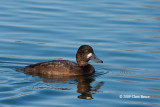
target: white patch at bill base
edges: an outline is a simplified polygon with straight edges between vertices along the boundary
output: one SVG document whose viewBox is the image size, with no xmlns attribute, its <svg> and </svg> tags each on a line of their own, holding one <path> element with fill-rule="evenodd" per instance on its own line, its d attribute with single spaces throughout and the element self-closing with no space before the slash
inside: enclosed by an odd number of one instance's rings
<svg viewBox="0 0 160 107">
<path fill-rule="evenodd" d="M 87 56 L 87 58 L 90 58 L 92 55 L 92 53 L 89 53 Z"/>
</svg>

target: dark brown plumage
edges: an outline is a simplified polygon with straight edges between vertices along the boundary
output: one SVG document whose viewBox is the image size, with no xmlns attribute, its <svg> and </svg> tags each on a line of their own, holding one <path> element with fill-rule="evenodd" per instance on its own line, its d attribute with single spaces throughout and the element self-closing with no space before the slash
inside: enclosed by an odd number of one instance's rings
<svg viewBox="0 0 160 107">
<path fill-rule="evenodd" d="M 77 64 L 73 62 L 66 60 L 56 60 L 45 62 L 34 64 L 27 66 L 24 68 L 17 71 L 23 71 L 33 73 L 51 75 L 80 75 L 91 74 L 95 72 L 95 71 L 94 67 L 90 64 L 87 62 L 90 60 L 92 60 L 98 63 L 103 63 L 103 61 L 99 60 L 95 55 L 93 51 L 92 47 L 91 47 L 87 45 L 82 45 L 78 50 L 76 56 Z"/>
</svg>

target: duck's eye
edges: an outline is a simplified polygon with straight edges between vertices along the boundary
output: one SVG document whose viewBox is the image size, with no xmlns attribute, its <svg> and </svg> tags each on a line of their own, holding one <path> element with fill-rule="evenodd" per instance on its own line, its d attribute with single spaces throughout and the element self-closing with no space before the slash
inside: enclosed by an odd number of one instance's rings
<svg viewBox="0 0 160 107">
<path fill-rule="evenodd" d="M 85 50 L 86 54 L 88 51 L 89 50 Z"/>
</svg>

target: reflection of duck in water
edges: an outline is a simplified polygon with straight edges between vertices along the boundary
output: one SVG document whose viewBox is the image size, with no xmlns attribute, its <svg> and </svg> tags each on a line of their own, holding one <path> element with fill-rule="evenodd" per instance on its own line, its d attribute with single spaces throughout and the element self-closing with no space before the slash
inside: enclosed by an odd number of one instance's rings
<svg viewBox="0 0 160 107">
<path fill-rule="evenodd" d="M 55 60 L 47 62 L 38 63 L 36 64 L 30 65 L 22 69 L 18 70 L 19 71 L 23 71 L 27 72 L 43 74 L 50 75 L 80 75 L 91 74 L 95 72 L 95 71 L 94 67 L 90 64 L 87 62 L 90 60 L 92 60 L 96 62 L 97 63 L 103 63 L 103 61 L 102 61 L 95 56 L 97 55 L 95 55 L 93 50 L 92 47 L 91 47 L 87 45 L 82 45 L 78 50 L 76 56 L 77 64 L 73 62 L 66 60 Z"/>
<path fill-rule="evenodd" d="M 94 76 L 89 75 L 81 76 L 61 76 L 49 75 L 39 74 L 27 73 L 27 74 L 35 76 L 38 76 L 42 78 L 43 82 L 48 83 L 64 83 L 73 84 L 77 85 L 77 92 L 81 94 L 81 95 L 78 96 L 78 98 L 83 99 L 93 99 L 92 96 L 92 94 L 95 94 L 104 83 L 103 82 L 99 82 L 93 87 L 92 88 L 91 83 L 95 81 Z M 64 88 L 62 85 L 61 87 L 57 87 L 53 88 L 52 86 L 52 89 L 61 90 L 71 90 L 71 89 L 67 87 L 68 88 Z M 76 81 L 68 81 L 72 79 L 73 79 Z"/>
<path fill-rule="evenodd" d="M 83 99 L 93 99 L 92 96 L 92 94 L 96 93 L 98 90 L 104 83 L 102 82 L 97 83 L 96 86 L 92 87 L 91 84 L 94 80 L 95 82 L 95 79 L 85 76 L 80 76 L 82 77 L 77 77 L 76 80 L 78 83 L 77 88 L 77 92 L 82 94 L 78 96 L 78 98 Z"/>
</svg>

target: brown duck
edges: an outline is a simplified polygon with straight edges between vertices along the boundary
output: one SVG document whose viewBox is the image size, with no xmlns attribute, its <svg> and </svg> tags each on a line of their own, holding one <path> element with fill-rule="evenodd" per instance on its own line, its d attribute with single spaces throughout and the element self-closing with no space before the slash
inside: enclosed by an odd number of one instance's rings
<svg viewBox="0 0 160 107">
<path fill-rule="evenodd" d="M 82 45 L 78 50 L 76 56 L 77 63 L 72 62 L 67 60 L 56 60 L 45 62 L 34 64 L 27 66 L 24 68 L 17 71 L 24 71 L 29 73 L 33 73 L 48 75 L 69 75 L 67 76 L 76 75 L 80 75 L 93 74 L 95 71 L 94 67 L 90 64 L 89 63 L 89 62 L 87 61 L 92 60 L 97 63 L 103 63 L 103 61 L 102 61 L 95 56 L 97 55 L 95 55 L 93 50 L 91 46 L 87 45 Z"/>
</svg>

